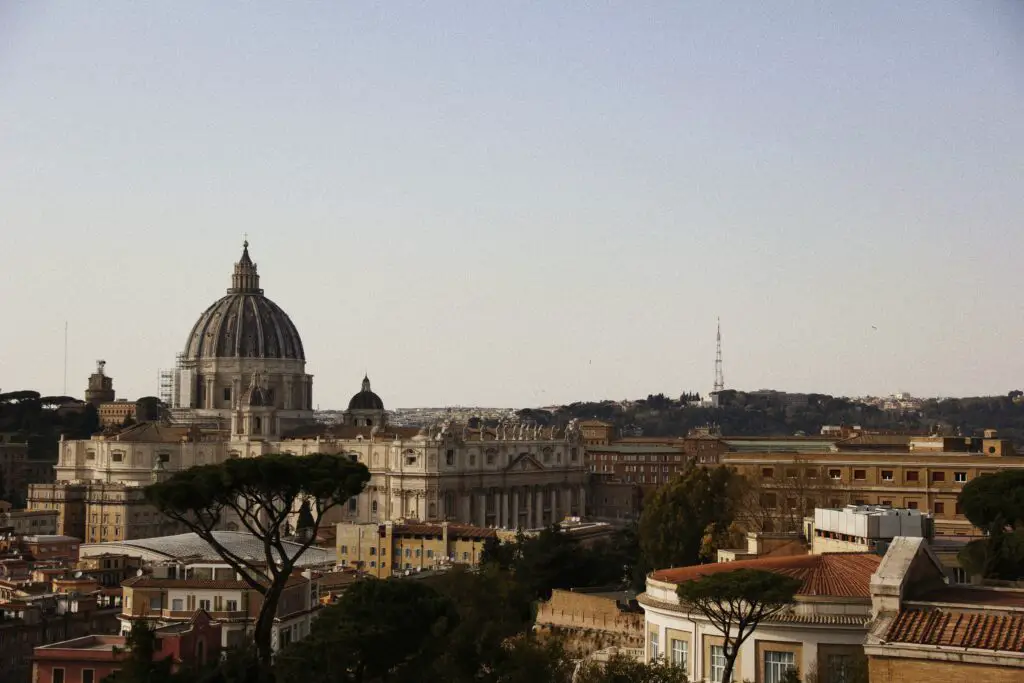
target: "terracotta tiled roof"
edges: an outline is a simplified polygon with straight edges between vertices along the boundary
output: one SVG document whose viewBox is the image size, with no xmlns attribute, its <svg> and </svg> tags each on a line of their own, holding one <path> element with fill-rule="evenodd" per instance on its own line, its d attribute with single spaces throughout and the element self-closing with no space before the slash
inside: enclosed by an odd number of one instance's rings
<svg viewBox="0 0 1024 683">
<path fill-rule="evenodd" d="M 148 575 L 131 577 L 122 582 L 122 586 L 134 588 L 182 588 L 229 589 L 247 590 L 252 587 L 245 581 L 232 579 L 224 580 L 187 578 L 172 579 L 168 578 L 158 578 Z M 285 586 L 292 586 L 307 580 L 301 574 L 295 573 L 288 580 Z"/>
<path fill-rule="evenodd" d="M 178 443 L 189 436 L 190 432 L 189 427 L 173 427 L 154 422 L 145 422 L 127 428 L 119 432 L 116 436 L 117 441 L 148 442 Z"/>
<path fill-rule="evenodd" d="M 803 555 L 761 558 L 734 562 L 708 564 L 654 571 L 653 579 L 677 584 L 695 579 L 709 574 L 734 571 L 743 568 L 765 570 L 801 579 L 804 583 L 797 592 L 798 596 L 870 598 L 869 583 L 870 577 L 878 567 L 882 557 L 868 553 L 834 553 L 818 555 Z"/>
<path fill-rule="evenodd" d="M 491 537 L 496 537 L 496 530 L 488 528 L 462 524 L 448 523 L 448 537 L 476 538 L 480 539 Z M 442 536 L 442 524 L 414 523 L 407 523 L 403 524 L 395 524 L 393 534 L 403 534 L 437 536 Z"/>
<path fill-rule="evenodd" d="M 900 612 L 891 624 L 885 637 L 888 642 L 1019 652 L 1024 653 L 1024 615 L 1014 614 L 974 613 L 940 610 L 908 610 Z"/>
<path fill-rule="evenodd" d="M 778 623 L 812 625 L 825 625 L 845 627 L 865 627 L 870 620 L 869 614 L 800 614 L 790 611 L 785 611 L 773 615 L 767 618 L 765 622 Z M 636 600 L 642 605 L 671 610 L 680 610 L 679 604 L 654 599 L 646 593 L 641 593 Z"/>
</svg>

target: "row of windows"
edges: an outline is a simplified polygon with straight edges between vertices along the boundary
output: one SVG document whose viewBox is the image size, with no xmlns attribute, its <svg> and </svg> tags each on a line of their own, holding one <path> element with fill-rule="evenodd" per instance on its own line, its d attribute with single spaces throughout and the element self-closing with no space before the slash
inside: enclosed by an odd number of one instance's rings
<svg viewBox="0 0 1024 683">
<path fill-rule="evenodd" d="M 555 453 L 549 448 L 545 448 L 541 454 L 541 459 L 544 464 L 551 464 L 553 460 L 558 464 L 562 464 L 562 455 L 561 450 Z M 488 449 L 484 455 L 484 461 L 486 465 L 494 465 L 497 459 L 497 452 L 493 449 Z M 456 461 L 456 456 L 455 449 L 447 449 L 446 453 L 445 460 L 447 466 L 454 466 Z M 476 454 L 471 452 L 468 456 L 468 463 L 471 468 L 477 465 L 477 458 Z M 570 462 L 577 462 L 578 458 L 578 449 L 574 447 L 570 449 Z M 407 454 L 407 464 L 411 465 L 415 463 L 415 456 Z M 508 463 L 511 464 L 518 455 L 514 453 L 508 453 Z"/>
<path fill-rule="evenodd" d="M 682 455 L 671 456 L 653 455 L 630 455 L 608 454 L 593 454 L 592 459 L 615 462 L 623 461 L 624 462 L 649 462 L 653 463 L 672 462 L 682 462 Z"/>
<path fill-rule="evenodd" d="M 763 668 L 761 680 L 765 683 L 781 683 L 790 671 L 798 669 L 795 652 L 766 650 L 763 659 Z M 690 667 L 688 641 L 670 638 L 667 652 L 661 651 L 657 632 L 650 632 L 649 655 L 652 661 L 665 659 L 671 664 L 682 669 L 688 675 Z M 708 649 L 708 658 L 706 672 L 709 682 L 719 683 L 723 681 L 726 663 L 724 647 L 720 645 L 711 645 Z M 841 681 L 846 679 L 848 673 L 853 671 L 854 661 L 852 655 L 828 655 L 826 666 L 830 675 L 829 680 Z"/>
<path fill-rule="evenodd" d="M 53 668 L 51 679 L 52 683 L 65 683 L 65 668 Z M 96 679 L 95 670 L 91 669 L 83 669 L 81 673 L 81 683 L 95 683 Z"/>
<path fill-rule="evenodd" d="M 801 501 L 805 510 L 809 511 L 814 509 L 817 505 L 818 501 L 812 496 L 800 498 L 791 496 L 786 498 L 785 509 L 792 511 L 799 511 L 801 507 Z M 763 508 L 773 510 L 778 508 L 778 501 L 777 494 L 769 491 L 761 495 L 760 501 Z M 947 511 L 947 501 L 933 501 L 931 512 L 937 515 L 944 515 Z M 879 498 L 876 504 L 891 507 L 895 505 L 893 499 Z M 910 500 L 905 502 L 904 507 L 915 510 L 919 509 L 918 501 Z M 953 502 L 953 514 L 962 515 L 962 509 L 959 502 Z M 834 508 L 841 507 L 842 502 L 837 499 L 829 500 L 829 506 Z M 859 505 L 874 504 L 862 499 L 854 499 L 852 504 Z"/>
<path fill-rule="evenodd" d="M 947 471 L 932 471 L 930 481 L 934 483 L 941 483 L 947 481 Z M 919 470 L 906 470 L 903 479 L 907 482 L 920 482 L 920 474 Z M 968 481 L 968 475 L 966 471 L 953 471 L 951 480 L 958 483 L 964 483 Z M 853 481 L 867 481 L 867 469 L 853 469 Z M 828 479 L 837 480 L 842 480 L 842 470 L 838 468 L 830 468 L 827 472 Z M 762 478 L 769 479 L 775 479 L 775 467 L 763 467 L 761 471 Z M 799 471 L 795 468 L 786 468 L 784 474 L 785 479 L 795 479 L 799 477 Z M 881 470 L 880 477 L 882 481 L 894 481 L 894 470 Z M 806 479 L 818 479 L 818 470 L 814 468 L 806 468 L 804 474 Z"/>
</svg>

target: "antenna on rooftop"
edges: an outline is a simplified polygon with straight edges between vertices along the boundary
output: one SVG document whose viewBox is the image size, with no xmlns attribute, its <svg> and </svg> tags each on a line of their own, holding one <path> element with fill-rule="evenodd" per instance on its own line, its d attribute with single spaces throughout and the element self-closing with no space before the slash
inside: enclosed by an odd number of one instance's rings
<svg viewBox="0 0 1024 683">
<path fill-rule="evenodd" d="M 720 392 L 724 390 L 723 363 L 722 359 L 721 336 L 721 331 L 720 318 L 716 318 L 717 326 L 715 367 L 714 392 Z"/>
<path fill-rule="evenodd" d="M 63 376 L 63 388 L 62 395 L 67 395 L 67 371 L 68 349 L 68 320 L 65 321 L 64 336 L 64 353 Z"/>
</svg>

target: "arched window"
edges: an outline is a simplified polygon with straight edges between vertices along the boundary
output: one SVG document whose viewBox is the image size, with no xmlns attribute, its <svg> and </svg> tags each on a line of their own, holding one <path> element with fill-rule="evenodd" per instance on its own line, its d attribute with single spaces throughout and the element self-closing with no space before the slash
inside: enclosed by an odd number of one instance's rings
<svg viewBox="0 0 1024 683">
<path fill-rule="evenodd" d="M 485 461 L 487 465 L 494 465 L 496 456 L 496 450 L 492 448 L 487 450 L 485 456 Z"/>
<path fill-rule="evenodd" d="M 543 450 L 543 462 L 546 464 L 550 464 L 552 460 L 552 449 L 549 447 L 545 447 Z"/>
<path fill-rule="evenodd" d="M 372 501 L 371 502 L 371 513 L 373 514 L 377 514 L 378 508 L 378 504 L 376 500 Z"/>
</svg>

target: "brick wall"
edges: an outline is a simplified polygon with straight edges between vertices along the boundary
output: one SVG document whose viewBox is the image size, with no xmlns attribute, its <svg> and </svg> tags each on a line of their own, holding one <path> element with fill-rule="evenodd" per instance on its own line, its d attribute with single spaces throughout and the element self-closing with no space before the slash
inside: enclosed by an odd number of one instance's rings
<svg viewBox="0 0 1024 683">
<path fill-rule="evenodd" d="M 1024 668 L 993 666 L 969 663 L 946 661 L 932 661 L 920 659 L 891 658 L 871 656 L 869 660 L 870 679 L 871 683 L 958 683 L 974 680 L 983 681 L 987 683 L 1019 683 L 1024 680 Z"/>
</svg>

